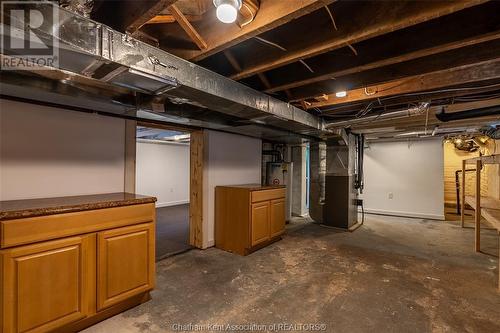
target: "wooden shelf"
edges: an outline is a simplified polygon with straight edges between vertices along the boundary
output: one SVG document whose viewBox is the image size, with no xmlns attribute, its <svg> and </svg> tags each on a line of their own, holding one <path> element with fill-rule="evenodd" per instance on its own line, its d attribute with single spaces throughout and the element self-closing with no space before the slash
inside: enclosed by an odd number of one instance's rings
<svg viewBox="0 0 500 333">
<path fill-rule="evenodd" d="M 461 211 L 461 224 L 464 228 L 465 218 L 465 203 L 469 204 L 474 209 L 475 231 L 475 252 L 481 252 L 481 217 L 483 217 L 497 229 L 499 235 L 500 237 L 500 200 L 494 198 L 481 196 L 481 169 L 484 164 L 500 164 L 500 154 L 483 156 L 462 161 L 462 175 L 461 196 L 462 200 Z M 475 196 L 465 196 L 465 188 L 466 179 L 465 175 L 467 164 L 475 164 Z M 499 276 L 498 287 L 500 291 L 500 271 Z"/>
<path fill-rule="evenodd" d="M 490 197 L 481 197 L 480 201 L 481 203 L 481 215 L 488 221 L 493 224 L 494 227 L 500 231 L 500 200 L 495 199 Z M 475 211 L 476 207 L 475 200 L 476 200 L 474 196 L 465 196 L 465 202 L 471 206 Z"/>
<path fill-rule="evenodd" d="M 480 199 L 481 204 L 481 208 L 485 208 L 497 210 L 500 210 L 500 200 L 495 199 L 490 197 L 481 196 L 481 201 Z M 465 202 L 470 205 L 474 210 L 475 208 L 475 197 L 473 196 L 466 196 L 465 198 Z"/>
</svg>

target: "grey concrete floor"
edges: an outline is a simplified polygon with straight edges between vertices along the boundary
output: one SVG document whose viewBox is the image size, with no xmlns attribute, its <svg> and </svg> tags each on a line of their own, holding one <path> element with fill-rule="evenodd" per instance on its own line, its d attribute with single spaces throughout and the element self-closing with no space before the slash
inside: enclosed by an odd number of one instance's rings
<svg viewBox="0 0 500 333">
<path fill-rule="evenodd" d="M 157 287 L 151 301 L 89 328 L 84 332 L 174 332 L 177 324 L 207 325 L 212 324 L 323 324 L 326 332 L 500 332 L 500 294 L 497 290 L 498 258 L 498 238 L 494 231 L 483 230 L 483 249 L 487 254 L 478 254 L 473 251 L 473 229 L 461 229 L 456 222 L 447 222 L 368 215 L 364 226 L 352 233 L 339 232 L 313 224 L 293 223 L 284 239 L 245 258 L 213 248 L 204 251 L 195 250 L 163 260 L 157 264 Z"/>
<path fill-rule="evenodd" d="M 185 251 L 191 248 L 189 244 L 189 204 L 183 204 L 181 205 L 157 208 L 156 213 L 157 220 L 156 223 L 156 257 L 158 261 L 168 256 Z"/>
</svg>

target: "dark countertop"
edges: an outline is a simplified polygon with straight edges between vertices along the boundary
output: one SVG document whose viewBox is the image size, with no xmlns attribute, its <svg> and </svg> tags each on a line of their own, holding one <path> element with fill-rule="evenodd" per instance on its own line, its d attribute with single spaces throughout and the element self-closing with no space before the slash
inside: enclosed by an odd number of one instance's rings
<svg viewBox="0 0 500 333">
<path fill-rule="evenodd" d="M 154 203 L 157 199 L 152 197 L 129 193 L 121 192 L 117 193 L 112 193 L 92 195 L 73 196 L 49 198 L 4 201 L 0 201 L 0 221 L 14 219 L 73 212 L 79 211 L 99 209 L 116 207 L 148 203 Z"/>
<path fill-rule="evenodd" d="M 216 187 L 235 188 L 242 188 L 247 189 L 251 191 L 260 190 L 264 190 L 275 189 L 286 188 L 286 186 L 284 185 L 269 185 L 251 184 L 244 184 L 240 185 L 230 185 L 218 186 Z"/>
</svg>

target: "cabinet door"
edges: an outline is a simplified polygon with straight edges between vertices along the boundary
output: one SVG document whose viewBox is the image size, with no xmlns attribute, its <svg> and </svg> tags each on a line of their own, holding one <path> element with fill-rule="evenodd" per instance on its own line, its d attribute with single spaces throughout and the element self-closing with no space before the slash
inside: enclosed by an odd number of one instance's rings
<svg viewBox="0 0 500 333">
<path fill-rule="evenodd" d="M 271 201 L 271 220 L 270 224 L 271 232 L 271 237 L 279 236 L 284 232 L 285 226 L 285 199 L 277 199 Z"/>
<path fill-rule="evenodd" d="M 85 317 L 92 311 L 91 302 L 95 293 L 95 236 L 90 235 L 46 242 L 1 251 L 3 280 L 3 291 L 2 299 L 3 323 L 2 332 L 7 333 L 16 332 L 46 332 Z"/>
<path fill-rule="evenodd" d="M 270 229 L 269 230 L 270 218 L 270 206 L 269 201 L 265 201 L 267 202 L 263 202 L 252 204 L 251 217 L 251 245 L 254 246 L 269 239 Z"/>
<path fill-rule="evenodd" d="M 98 290 L 97 305 L 98 311 L 120 302 L 130 297 L 144 292 L 153 289 L 155 276 L 155 268 L 154 223 L 148 223 L 101 232 L 98 233 L 97 266 L 98 276 L 97 288 Z"/>
</svg>

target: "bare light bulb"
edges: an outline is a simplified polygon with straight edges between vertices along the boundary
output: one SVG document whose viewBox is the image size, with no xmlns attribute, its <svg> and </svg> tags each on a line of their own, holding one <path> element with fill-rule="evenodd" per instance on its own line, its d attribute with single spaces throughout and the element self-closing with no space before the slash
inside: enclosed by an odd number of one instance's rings
<svg viewBox="0 0 500 333">
<path fill-rule="evenodd" d="M 339 91 L 335 93 L 335 96 L 338 98 L 342 98 L 347 96 L 347 92 L 345 91 Z"/>
<path fill-rule="evenodd" d="M 237 17 L 237 9 L 233 6 L 227 3 L 225 3 L 218 5 L 216 11 L 216 15 L 219 20 L 220 21 L 227 24 L 235 22 Z"/>
</svg>

